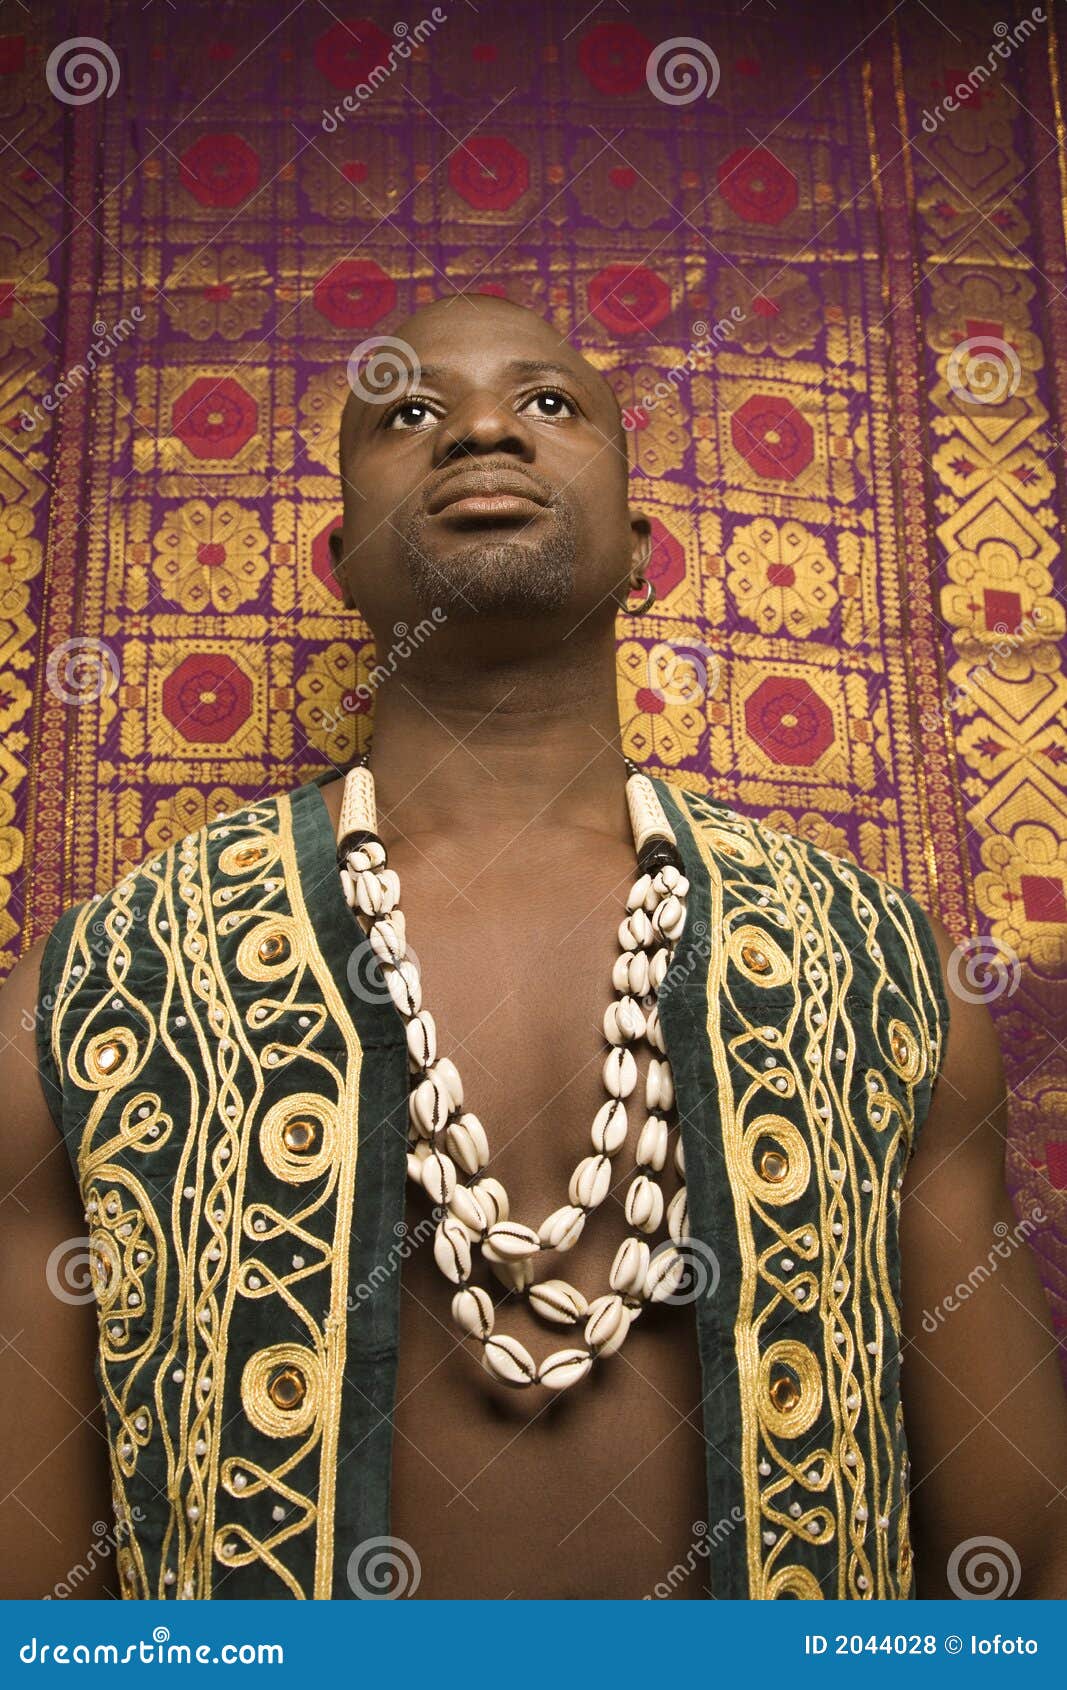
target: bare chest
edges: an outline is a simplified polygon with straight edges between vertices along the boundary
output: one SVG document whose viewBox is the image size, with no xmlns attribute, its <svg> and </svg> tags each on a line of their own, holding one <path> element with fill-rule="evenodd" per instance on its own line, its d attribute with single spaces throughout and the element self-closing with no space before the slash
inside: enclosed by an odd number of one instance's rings
<svg viewBox="0 0 1067 1690">
<path fill-rule="evenodd" d="M 672 1575 L 671 1595 L 705 1596 L 699 1542 L 707 1514 L 700 1372 L 693 1307 L 685 1304 L 646 1309 L 622 1347 L 570 1391 L 514 1390 L 489 1378 L 474 1340 L 462 1341 L 449 1316 L 452 1290 L 433 1261 L 430 1197 L 409 1184 L 406 1211 L 411 1249 L 401 1268 L 400 1358 L 393 1445 L 391 1527 L 419 1555 L 423 1597 L 642 1597 Z M 632 851 L 607 849 L 598 858 L 545 865 L 535 852 L 469 881 L 450 862 L 429 867 L 395 849 L 410 949 L 419 961 L 425 1004 L 436 1018 L 441 1052 L 453 1057 L 465 1084 L 465 1106 L 480 1117 L 489 1135 L 491 1172 L 507 1187 L 513 1217 L 535 1226 L 564 1201 L 573 1166 L 591 1150 L 590 1125 L 603 1100 L 603 1013 L 614 994 L 610 973 L 618 951 L 617 930 L 634 872 Z M 611 1261 L 629 1229 L 623 1211 L 637 1135 L 645 1118 L 643 1054 L 626 1143 L 617 1157 L 614 1190 L 590 1218 L 576 1248 L 539 1261 L 536 1278 L 563 1277 L 591 1299 L 607 1290 Z M 478 1259 L 474 1277 L 496 1303 L 496 1329 L 519 1338 L 537 1359 L 574 1341 L 570 1329 L 548 1327 Z M 662 1180 L 667 1199 L 678 1186 L 671 1158 Z"/>
</svg>

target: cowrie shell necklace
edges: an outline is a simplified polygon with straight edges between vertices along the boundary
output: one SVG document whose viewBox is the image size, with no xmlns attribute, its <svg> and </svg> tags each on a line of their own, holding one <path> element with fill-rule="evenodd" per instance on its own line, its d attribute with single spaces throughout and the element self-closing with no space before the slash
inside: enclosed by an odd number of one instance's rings
<svg viewBox="0 0 1067 1690">
<path fill-rule="evenodd" d="M 443 1213 L 435 1230 L 434 1257 L 441 1274 L 454 1286 L 451 1313 L 458 1332 L 481 1343 L 483 1364 L 493 1377 L 507 1385 L 567 1389 L 588 1375 L 595 1361 L 616 1352 L 646 1305 L 670 1299 L 684 1277 L 687 1266 L 679 1247 L 690 1239 L 681 1137 L 673 1158 L 681 1183 L 667 1205 L 658 1180 L 666 1162 L 675 1088 L 655 1002 L 685 924 L 689 885 L 672 828 L 650 780 L 628 760 L 626 796 L 639 869 L 619 929 L 620 952 L 611 975 L 616 996 L 605 1013 L 603 1079 L 607 1098 L 591 1124 L 592 1153 L 579 1161 L 569 1182 L 568 1201 L 535 1228 L 512 1218 L 506 1189 L 491 1173 L 488 1137 L 478 1117 L 464 1108 L 464 1086 L 453 1061 L 438 1053 L 435 1019 L 423 1006 L 419 970 L 407 951 L 399 882 L 379 835 L 373 776 L 365 760 L 347 770 L 337 834 L 337 858 L 344 895 L 370 942 L 391 997 L 405 1023 L 410 1073 L 407 1173 Z M 591 1301 L 562 1278 L 534 1279 L 534 1265 L 542 1254 L 573 1249 L 589 1217 L 612 1189 L 613 1161 L 629 1136 L 627 1101 L 638 1085 L 634 1049 L 643 1037 L 651 1049 L 645 1085 L 646 1120 L 637 1140 L 634 1171 L 624 1204 L 630 1231 L 613 1259 L 607 1292 Z M 580 1329 L 581 1342 L 553 1352 L 538 1364 L 518 1339 L 495 1330 L 495 1308 L 486 1290 L 470 1281 L 476 1249 L 502 1283 L 525 1295 L 534 1314 L 552 1326 Z M 654 1250 L 648 1241 L 666 1218 L 669 1239 Z"/>
</svg>

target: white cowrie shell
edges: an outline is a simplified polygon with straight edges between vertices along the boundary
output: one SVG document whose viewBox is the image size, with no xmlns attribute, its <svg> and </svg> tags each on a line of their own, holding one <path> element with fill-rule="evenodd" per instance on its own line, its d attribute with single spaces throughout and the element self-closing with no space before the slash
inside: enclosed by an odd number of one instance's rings
<svg viewBox="0 0 1067 1690">
<path fill-rule="evenodd" d="M 657 1229 L 662 1220 L 664 1203 L 662 1191 L 648 1176 L 641 1174 L 634 1179 L 627 1193 L 625 1211 L 628 1224 L 637 1230 L 652 1233 Z"/>
<path fill-rule="evenodd" d="M 496 1223 L 490 1227 L 482 1243 L 482 1251 L 489 1259 L 512 1260 L 527 1258 L 538 1252 L 541 1247 L 541 1241 L 537 1232 L 533 1228 L 511 1220 Z"/>
<path fill-rule="evenodd" d="M 600 1205 L 606 1197 L 610 1188 L 612 1169 L 611 1160 L 606 1156 L 590 1156 L 582 1159 L 576 1167 L 571 1177 L 568 1194 L 572 1203 L 585 1209 L 592 1209 Z"/>
<path fill-rule="evenodd" d="M 592 1357 L 587 1350 L 565 1349 L 551 1353 L 542 1363 L 538 1375 L 538 1382 L 549 1389 L 557 1390 L 566 1388 L 580 1381 L 588 1372 L 592 1364 Z"/>
<path fill-rule="evenodd" d="M 619 1293 L 609 1293 L 594 1300 L 590 1305 L 590 1312 L 584 1330 L 585 1343 L 603 1354 L 613 1353 L 608 1347 L 619 1334 L 621 1328 L 623 1337 L 629 1323 L 628 1312 Z"/>
<path fill-rule="evenodd" d="M 383 971 L 387 988 L 402 1016 L 409 1017 L 421 1009 L 421 983 L 417 967 L 406 957 L 394 964 L 383 964 Z"/>
<path fill-rule="evenodd" d="M 675 1142 L 674 1158 L 675 1166 L 678 1173 L 683 1179 L 685 1176 L 685 1162 L 684 1149 L 680 1132 Z"/>
<path fill-rule="evenodd" d="M 491 1176 L 485 1176 L 472 1183 L 470 1188 L 487 1216 L 487 1220 L 490 1225 L 509 1220 L 510 1214 L 508 1197 L 505 1189 L 499 1180 Z"/>
<path fill-rule="evenodd" d="M 667 1207 L 667 1223 L 670 1236 L 676 1245 L 684 1243 L 690 1238 L 686 1188 L 682 1187 L 675 1193 Z"/>
<path fill-rule="evenodd" d="M 451 1307 L 454 1320 L 467 1334 L 484 1341 L 493 1331 L 495 1314 L 491 1299 L 482 1287 L 472 1286 L 460 1290 L 454 1295 Z"/>
<path fill-rule="evenodd" d="M 537 1373 L 536 1364 L 528 1351 L 517 1339 L 503 1335 L 490 1337 L 485 1343 L 483 1353 L 483 1362 L 489 1372 L 502 1382 L 514 1386 L 525 1386 L 535 1382 Z"/>
<path fill-rule="evenodd" d="M 369 942 L 379 960 L 386 963 L 397 963 L 403 958 L 404 946 L 395 921 L 396 911 L 389 917 L 380 919 L 372 923 L 368 933 Z"/>
<path fill-rule="evenodd" d="M 603 1018 L 603 1029 L 606 1040 L 613 1045 L 623 1045 L 633 1041 L 643 1029 L 643 1017 L 639 1009 L 636 1016 L 629 1006 L 635 1002 L 632 998 L 624 997 L 608 1005 Z"/>
<path fill-rule="evenodd" d="M 666 1054 L 666 1047 L 663 1035 L 658 1004 L 654 1004 L 646 1018 L 645 1034 L 650 1045 L 662 1054 Z"/>
<path fill-rule="evenodd" d="M 655 936 L 654 930 L 648 916 L 644 910 L 638 909 L 625 918 L 619 927 L 619 940 L 620 948 L 627 951 L 640 949 L 649 945 Z"/>
<path fill-rule="evenodd" d="M 357 848 L 349 851 L 346 856 L 347 866 L 352 876 L 365 872 L 377 866 L 364 848 Z"/>
<path fill-rule="evenodd" d="M 642 1296 L 650 1257 L 650 1246 L 644 1241 L 630 1236 L 622 1242 L 616 1254 L 609 1277 L 609 1283 L 613 1291 L 626 1295 Z"/>
<path fill-rule="evenodd" d="M 652 1257 L 646 1281 L 645 1295 L 650 1302 L 659 1302 L 667 1299 L 675 1292 L 685 1275 L 686 1263 L 674 1246 L 670 1245 L 659 1249 Z"/>
<path fill-rule="evenodd" d="M 456 1190 L 456 1172 L 455 1165 L 447 1155 L 435 1150 L 431 1155 L 425 1158 L 422 1164 L 422 1182 L 433 1202 L 441 1206 L 449 1205 Z"/>
<path fill-rule="evenodd" d="M 471 1251 L 469 1237 L 465 1228 L 451 1216 L 447 1216 L 435 1229 L 434 1256 L 439 1270 L 452 1282 L 459 1284 L 469 1277 L 471 1268 Z"/>
<path fill-rule="evenodd" d="M 652 882 L 651 875 L 643 874 L 633 883 L 627 897 L 626 907 L 631 912 L 643 907 L 645 899 Z"/>
<path fill-rule="evenodd" d="M 689 892 L 689 882 L 685 875 L 672 864 L 665 864 L 663 868 L 658 871 L 654 879 L 654 884 L 661 895 L 673 892 L 680 900 Z"/>
<path fill-rule="evenodd" d="M 354 875 L 354 888 L 357 907 L 369 916 L 376 916 L 387 912 L 385 889 L 377 873 L 368 869 Z"/>
<path fill-rule="evenodd" d="M 618 1030 L 625 1041 L 639 1039 L 645 1032 L 646 1019 L 643 1010 L 632 996 L 626 995 L 619 999 L 615 1007 L 616 1013 L 615 1019 Z"/>
<path fill-rule="evenodd" d="M 475 1236 L 480 1237 L 486 1230 L 489 1224 L 489 1219 L 471 1188 L 462 1184 L 456 1184 L 448 1200 L 448 1204 L 452 1212 Z"/>
<path fill-rule="evenodd" d="M 408 1176 L 416 1183 L 421 1184 L 421 1174 L 422 1160 L 410 1152 L 407 1155 L 407 1168 Z"/>
<path fill-rule="evenodd" d="M 544 1319 L 558 1325 L 571 1325 L 588 1314 L 588 1304 L 582 1293 L 562 1279 L 543 1280 L 530 1287 L 528 1301 L 536 1313 Z"/>
<path fill-rule="evenodd" d="M 431 1011 L 423 1009 L 407 1023 L 406 1036 L 410 1059 L 417 1069 L 428 1067 L 435 1061 L 437 1050 L 436 1027 Z"/>
<path fill-rule="evenodd" d="M 661 947 L 651 954 L 649 961 L 649 987 L 653 990 L 658 991 L 662 984 L 671 960 L 670 951 L 665 947 Z"/>
<path fill-rule="evenodd" d="M 646 1104 L 650 1111 L 667 1111 L 672 1107 L 674 1099 L 673 1075 L 669 1060 L 652 1058 L 649 1062 L 646 1078 Z"/>
<path fill-rule="evenodd" d="M 646 996 L 649 989 L 649 960 L 648 953 L 642 950 L 628 954 L 629 970 L 629 990 L 632 995 L 638 998 Z"/>
<path fill-rule="evenodd" d="M 635 1161 L 640 1166 L 651 1167 L 657 1172 L 661 1171 L 665 1165 L 668 1146 L 668 1129 L 666 1121 L 656 1115 L 649 1115 L 639 1136 L 635 1154 Z"/>
<path fill-rule="evenodd" d="M 653 925 L 656 931 L 672 941 L 676 941 L 685 927 L 686 909 L 679 899 L 671 895 L 658 905 L 652 916 Z"/>
<path fill-rule="evenodd" d="M 560 1207 L 545 1219 L 539 1231 L 540 1240 L 543 1248 L 565 1251 L 573 1247 L 584 1229 L 585 1213 L 580 1207 L 569 1204 Z"/>
<path fill-rule="evenodd" d="M 633 1093 L 637 1080 L 637 1068 L 632 1052 L 624 1047 L 615 1047 L 608 1053 L 603 1066 L 603 1081 L 605 1088 L 611 1097 L 624 1098 Z"/>
<path fill-rule="evenodd" d="M 534 1270 L 532 1257 L 518 1261 L 498 1262 L 490 1259 L 490 1267 L 495 1276 L 509 1289 L 524 1291 L 532 1284 Z"/>
<path fill-rule="evenodd" d="M 429 1137 L 442 1129 L 448 1118 L 450 1107 L 450 1099 L 443 1087 L 437 1084 L 430 1078 L 425 1078 L 411 1091 L 409 1097 L 409 1113 L 414 1124 L 424 1137 Z"/>
<path fill-rule="evenodd" d="M 611 1156 L 617 1153 L 627 1137 L 628 1122 L 625 1104 L 620 1099 L 612 1099 L 601 1106 L 594 1118 L 591 1130 L 592 1143 L 596 1151 Z"/>
<path fill-rule="evenodd" d="M 634 955 L 644 953 L 622 952 L 615 960 L 612 971 L 612 983 L 616 992 L 625 993 L 630 991 L 629 976 L 629 959 Z"/>
<path fill-rule="evenodd" d="M 384 901 L 383 907 L 385 914 L 393 909 L 399 901 L 400 893 L 400 887 L 399 878 L 396 872 L 386 867 L 380 867 L 377 871 L 378 880 L 381 888 Z"/>
<path fill-rule="evenodd" d="M 473 1176 L 488 1164 L 489 1150 L 487 1136 L 478 1118 L 468 1112 L 460 1116 L 458 1120 L 450 1123 L 446 1131 L 446 1141 L 453 1158 L 466 1174 Z"/>
<path fill-rule="evenodd" d="M 463 1103 L 463 1090 L 462 1081 L 454 1063 L 447 1057 L 440 1057 L 434 1064 L 430 1071 L 430 1077 L 442 1083 L 450 1094 L 454 1108 L 461 1108 Z"/>
<path fill-rule="evenodd" d="M 380 869 L 386 860 L 386 847 L 378 840 L 365 840 L 361 845 L 357 845 L 357 850 L 363 853 L 371 869 Z"/>
</svg>

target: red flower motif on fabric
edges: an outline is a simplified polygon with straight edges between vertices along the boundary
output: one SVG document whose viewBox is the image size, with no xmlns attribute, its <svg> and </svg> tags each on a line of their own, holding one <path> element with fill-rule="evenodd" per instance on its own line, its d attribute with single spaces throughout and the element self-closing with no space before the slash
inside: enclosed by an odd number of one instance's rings
<svg viewBox="0 0 1067 1690">
<path fill-rule="evenodd" d="M 770 676 L 758 685 L 746 702 L 744 711 L 747 730 L 751 738 L 764 754 L 779 764 L 810 767 L 824 754 L 834 738 L 833 723 L 829 707 L 806 681 L 794 677 Z"/>
<path fill-rule="evenodd" d="M 607 266 L 591 279 L 588 290 L 590 310 L 606 328 L 620 335 L 652 329 L 668 315 L 670 308 L 670 292 L 663 279 L 647 268 L 617 264 Z"/>
<path fill-rule="evenodd" d="M 258 425 L 258 408 L 252 396 L 232 377 L 221 379 L 202 377 L 197 379 L 175 400 L 172 413 L 172 432 L 194 456 L 204 459 L 228 459 L 234 457 L 254 434 Z"/>
<path fill-rule="evenodd" d="M 811 462 L 814 454 L 814 438 L 811 426 L 789 399 L 779 395 L 753 394 L 731 418 L 731 437 L 734 445 L 758 476 L 792 482 Z"/>
<path fill-rule="evenodd" d="M 224 655 L 199 653 L 186 657 L 162 684 L 162 709 L 165 717 L 182 737 L 191 742 L 205 741 L 215 744 L 225 743 L 250 716 L 252 708 L 252 683 L 248 675 Z"/>
<path fill-rule="evenodd" d="M 655 586 L 658 600 L 663 601 L 685 578 L 685 555 L 683 547 L 677 539 L 655 516 L 652 520 L 652 549 L 650 559 L 645 571 L 646 578 Z"/>
<path fill-rule="evenodd" d="M 339 21 L 317 39 L 314 51 L 314 62 L 317 70 L 337 89 L 351 90 L 366 80 L 376 67 L 388 64 L 392 42 L 373 21 L 366 18 Z"/>
<path fill-rule="evenodd" d="M 511 206 L 529 188 L 529 162 L 527 156 L 506 138 L 497 136 L 473 136 L 454 152 L 449 159 L 449 179 L 452 186 L 473 208 L 487 210 L 504 210 Z"/>
<path fill-rule="evenodd" d="M 730 208 L 746 222 L 770 225 L 779 224 L 796 209 L 799 195 L 797 178 L 771 151 L 762 147 L 738 149 L 719 165 L 717 178 L 720 191 Z"/>
<path fill-rule="evenodd" d="M 313 295 L 314 304 L 320 313 L 337 326 L 347 328 L 370 328 L 394 308 L 396 301 L 396 283 L 374 260 L 358 259 L 345 259 L 337 262 L 316 284 Z"/>
<path fill-rule="evenodd" d="M 232 207 L 238 205 L 259 186 L 261 175 L 260 159 L 257 153 L 243 137 L 235 133 L 216 133 L 202 136 L 180 156 L 180 185 L 202 205 L 214 207 Z"/>
<path fill-rule="evenodd" d="M 606 23 L 593 28 L 579 44 L 578 61 L 582 73 L 598 92 L 609 95 L 621 95 L 634 92 L 645 84 L 647 61 L 653 49 L 652 41 L 632 25 L 625 23 Z"/>
</svg>

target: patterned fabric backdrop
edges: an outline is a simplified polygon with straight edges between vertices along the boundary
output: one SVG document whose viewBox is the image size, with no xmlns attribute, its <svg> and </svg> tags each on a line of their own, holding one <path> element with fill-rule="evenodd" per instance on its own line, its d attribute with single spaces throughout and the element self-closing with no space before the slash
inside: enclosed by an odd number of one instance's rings
<svg viewBox="0 0 1067 1690">
<path fill-rule="evenodd" d="M 459 4 L 341 11 L 318 1 L 190 0 L 5 9 L 0 47 L 4 227 L 0 314 L 4 360 L 0 426 L 0 964 L 4 969 L 71 904 L 215 815 L 347 761 L 371 729 L 351 690 L 367 675 L 369 649 L 330 581 L 326 537 L 340 515 L 335 442 L 351 350 L 456 287 L 499 291 L 548 315 L 614 383 L 634 431 L 633 499 L 655 522 L 655 614 L 620 625 L 619 698 L 626 750 L 640 762 L 904 883 L 959 941 L 959 986 L 988 998 L 1002 1038 L 1011 1091 L 1011 1182 L 1019 1212 L 1046 1214 L 1036 1245 L 1059 1329 L 1067 1329 L 1067 881 L 1063 495 L 1067 352 L 1062 7 L 937 3 L 717 7 Z M 66 41 L 96 37 L 79 68 Z M 676 43 L 702 34 L 687 72 Z"/>
</svg>

